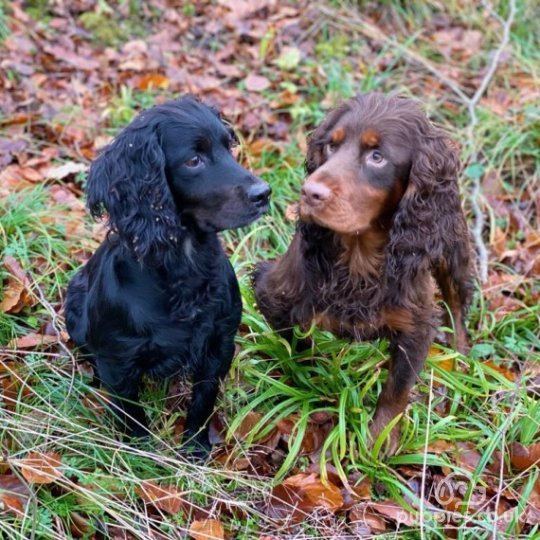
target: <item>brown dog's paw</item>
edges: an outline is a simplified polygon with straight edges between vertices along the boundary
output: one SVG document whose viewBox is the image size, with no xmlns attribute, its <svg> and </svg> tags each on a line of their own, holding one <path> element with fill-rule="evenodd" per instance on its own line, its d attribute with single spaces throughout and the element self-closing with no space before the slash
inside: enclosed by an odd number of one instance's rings
<svg viewBox="0 0 540 540">
<path fill-rule="evenodd" d="M 386 439 L 382 444 L 380 453 L 381 457 L 388 457 L 394 455 L 399 448 L 401 431 L 400 426 L 401 421 L 399 419 L 397 423 L 392 429 Z M 376 441 L 388 425 L 393 418 L 388 419 L 376 414 L 369 427 L 369 433 L 368 448 L 372 451 Z"/>
</svg>

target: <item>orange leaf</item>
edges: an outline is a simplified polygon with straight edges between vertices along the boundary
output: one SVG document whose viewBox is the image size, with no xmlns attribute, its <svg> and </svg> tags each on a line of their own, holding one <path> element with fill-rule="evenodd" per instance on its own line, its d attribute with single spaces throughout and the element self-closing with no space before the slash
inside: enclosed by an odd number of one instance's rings
<svg viewBox="0 0 540 540">
<path fill-rule="evenodd" d="M 310 511 L 318 507 L 324 507 L 334 512 L 343 506 L 343 498 L 340 489 L 331 482 L 322 483 L 315 473 L 310 474 L 300 473 L 287 478 L 282 484 L 289 488 L 295 488 L 305 495 L 307 500 L 303 510 Z"/>
<path fill-rule="evenodd" d="M 170 83 L 169 79 L 165 76 L 161 74 L 157 73 L 153 73 L 145 75 L 141 78 L 137 84 L 137 89 L 144 91 L 150 88 L 157 89 L 167 89 Z"/>
<path fill-rule="evenodd" d="M 23 476 L 28 482 L 38 484 L 46 484 L 51 483 L 62 476 L 62 473 L 59 469 L 61 465 L 60 455 L 56 453 L 47 454 L 43 454 L 36 452 L 30 452 L 25 459 L 17 460 L 13 460 L 13 463 L 20 467 Z"/>
<path fill-rule="evenodd" d="M 189 535 L 195 540 L 224 540 L 225 536 L 224 529 L 222 523 L 215 519 L 205 519 L 203 520 L 196 520 L 192 522 L 189 531 Z"/>
<path fill-rule="evenodd" d="M 514 442 L 511 446 L 510 456 L 512 468 L 516 470 L 524 470 L 540 462 L 540 443 L 535 443 L 528 447 L 526 447 L 520 443 Z"/>
<path fill-rule="evenodd" d="M 511 381 L 515 381 L 516 375 L 509 369 L 501 365 L 496 365 L 492 360 L 484 361 L 484 365 L 487 366 L 501 374 L 506 378 Z"/>
<path fill-rule="evenodd" d="M 174 487 L 170 486 L 162 486 L 149 481 L 143 481 L 140 488 L 137 489 L 137 493 L 144 501 L 153 505 L 157 508 L 169 514 L 176 514 L 185 508 L 185 501 L 182 497 L 180 492 Z"/>
</svg>

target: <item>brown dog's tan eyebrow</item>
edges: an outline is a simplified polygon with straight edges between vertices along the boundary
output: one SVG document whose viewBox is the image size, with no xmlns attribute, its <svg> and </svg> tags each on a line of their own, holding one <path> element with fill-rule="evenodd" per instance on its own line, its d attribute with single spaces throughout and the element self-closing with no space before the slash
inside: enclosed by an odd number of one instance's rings
<svg viewBox="0 0 540 540">
<path fill-rule="evenodd" d="M 331 135 L 331 139 L 332 143 L 336 144 L 340 144 L 344 140 L 345 136 L 345 128 L 341 127 L 334 130 Z"/>
<path fill-rule="evenodd" d="M 380 145 L 380 137 L 379 133 L 375 130 L 371 128 L 369 128 L 361 134 L 360 139 L 360 143 L 365 146 L 374 147 Z"/>
</svg>

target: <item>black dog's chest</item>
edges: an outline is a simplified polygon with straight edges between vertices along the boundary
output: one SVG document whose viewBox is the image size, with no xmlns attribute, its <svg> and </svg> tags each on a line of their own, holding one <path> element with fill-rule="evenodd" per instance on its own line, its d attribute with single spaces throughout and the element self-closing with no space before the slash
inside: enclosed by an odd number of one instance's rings
<svg viewBox="0 0 540 540">
<path fill-rule="evenodd" d="M 211 260 L 202 260 L 199 265 L 173 264 L 157 268 L 142 266 L 136 260 L 123 256 L 97 261 L 105 266 L 95 275 L 99 278 L 90 285 L 97 292 L 90 295 L 88 342 L 92 351 L 98 355 L 119 359 L 126 356 L 133 358 L 142 370 L 159 377 L 168 376 L 174 373 L 192 372 L 207 352 L 212 343 L 222 335 L 235 335 L 241 316 L 241 301 L 237 281 L 230 263 L 222 252 L 217 249 L 211 253 Z"/>
</svg>

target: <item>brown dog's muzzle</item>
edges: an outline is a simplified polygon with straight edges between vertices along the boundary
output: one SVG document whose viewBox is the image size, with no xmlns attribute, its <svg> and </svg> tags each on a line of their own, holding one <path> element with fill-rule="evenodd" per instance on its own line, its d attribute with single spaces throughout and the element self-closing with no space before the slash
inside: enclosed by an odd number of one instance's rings
<svg viewBox="0 0 540 540">
<path fill-rule="evenodd" d="M 322 205 L 328 200 L 331 194 L 331 190 L 326 186 L 320 182 L 308 178 L 301 189 L 301 199 L 303 204 L 314 208 Z"/>
</svg>

